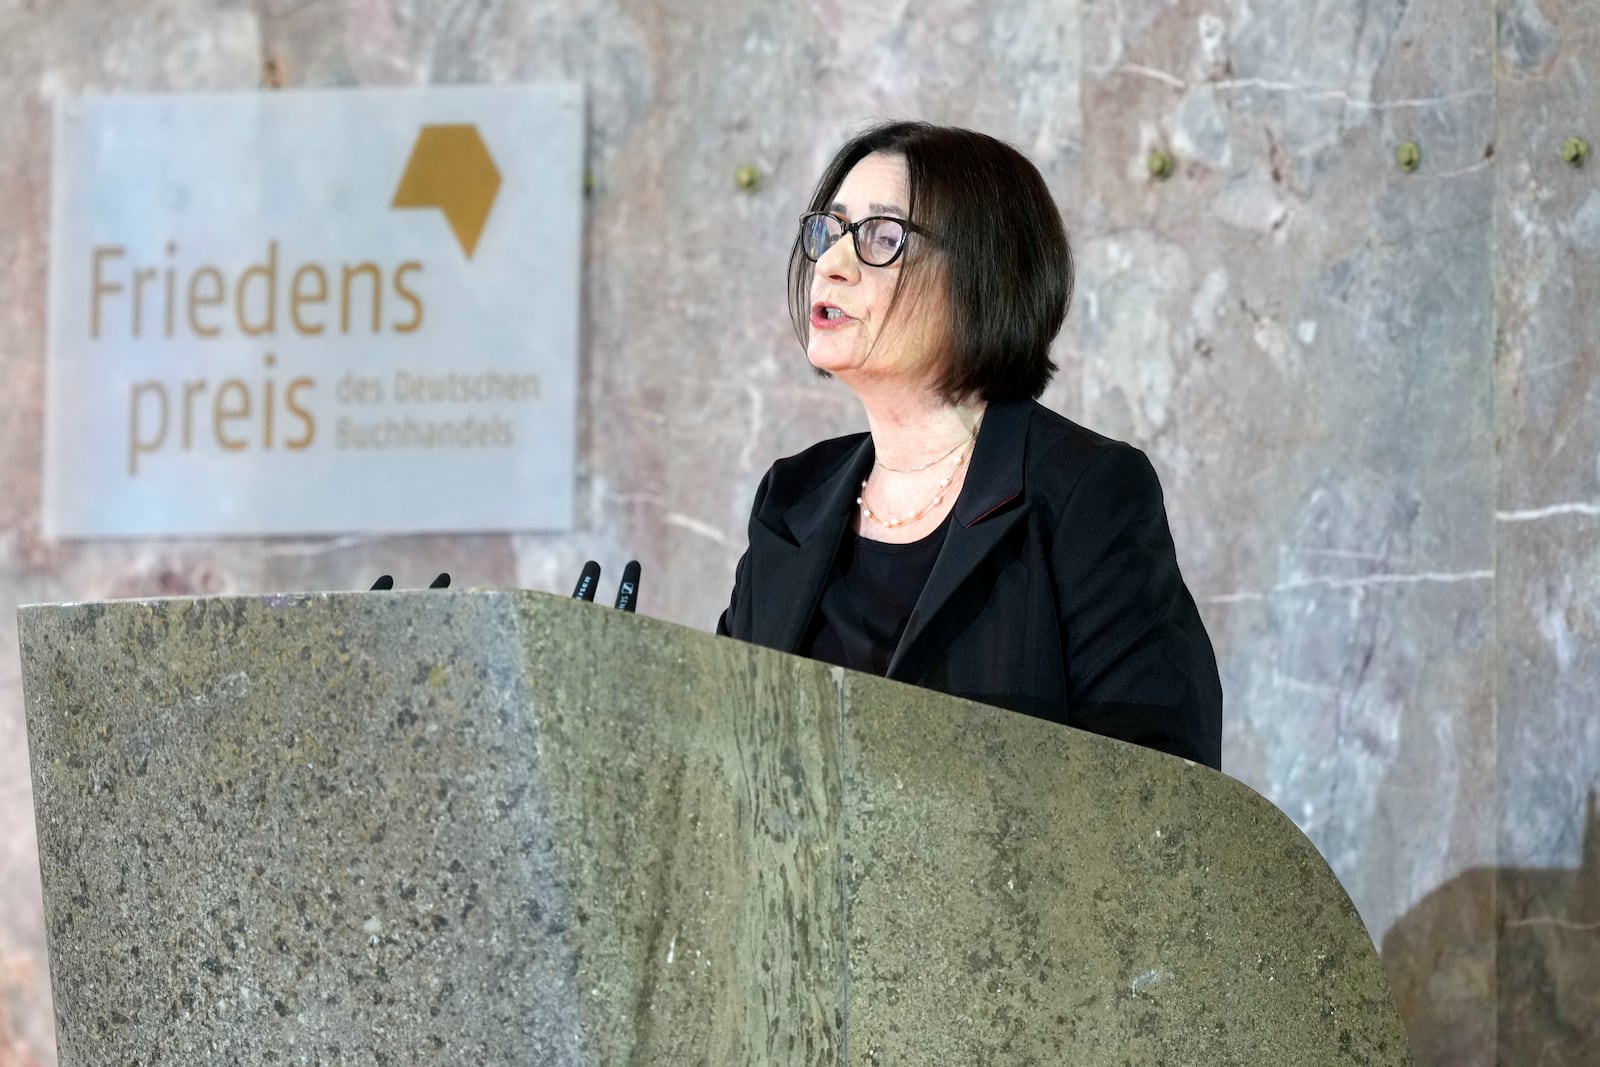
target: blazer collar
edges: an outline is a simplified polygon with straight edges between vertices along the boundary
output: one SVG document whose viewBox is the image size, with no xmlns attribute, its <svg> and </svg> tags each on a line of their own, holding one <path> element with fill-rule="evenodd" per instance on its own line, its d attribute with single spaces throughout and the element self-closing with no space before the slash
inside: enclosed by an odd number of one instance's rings
<svg viewBox="0 0 1600 1067">
<path fill-rule="evenodd" d="M 1024 488 L 1024 445 L 1031 414 L 1031 404 L 1025 400 L 991 404 L 986 410 L 969 464 L 966 481 L 954 509 L 956 527 L 971 529 L 1019 498 Z"/>
<path fill-rule="evenodd" d="M 892 678 L 928 623 L 1020 517 L 1024 480 L 1025 440 L 1033 406 L 1027 400 L 989 404 L 971 455 L 966 479 L 954 509 L 951 527 L 887 671 Z M 870 435 L 863 435 L 861 443 L 831 472 L 781 513 L 777 550 L 789 558 L 783 564 L 793 579 L 783 585 L 794 593 L 759 607 L 754 621 L 756 642 L 789 652 L 797 651 L 831 572 L 838 548 L 854 513 L 862 479 L 869 473 L 875 455 Z"/>
<path fill-rule="evenodd" d="M 792 653 L 798 650 L 830 574 L 843 536 L 855 509 L 861 481 L 870 469 L 874 454 L 870 435 L 863 433 L 861 443 L 819 481 L 817 485 L 776 516 L 777 523 L 767 526 L 773 533 L 768 550 L 775 568 L 786 574 L 785 580 L 768 587 L 774 595 L 756 606 L 752 638 L 757 643 Z"/>
<path fill-rule="evenodd" d="M 888 677 L 904 677 L 906 661 L 929 624 L 982 561 L 1021 518 L 1024 483 L 1025 442 L 1033 405 L 1026 401 L 990 404 L 986 411 L 961 494 L 953 510 L 954 519 L 945 542 L 915 606 L 886 672 Z"/>
<path fill-rule="evenodd" d="M 830 560 L 840 534 L 854 512 L 862 481 L 869 472 L 875 455 L 870 434 L 861 434 L 862 439 L 855 449 L 846 454 L 843 462 L 812 489 L 783 512 L 783 521 L 796 543 L 804 548 L 819 540 L 829 540 Z"/>
</svg>

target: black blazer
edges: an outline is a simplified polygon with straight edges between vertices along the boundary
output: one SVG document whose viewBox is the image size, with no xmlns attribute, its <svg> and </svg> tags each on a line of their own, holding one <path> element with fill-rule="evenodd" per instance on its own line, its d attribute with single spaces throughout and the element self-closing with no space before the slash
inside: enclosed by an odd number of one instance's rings
<svg viewBox="0 0 1600 1067">
<path fill-rule="evenodd" d="M 1222 698 L 1214 652 L 1177 565 L 1157 476 L 1142 451 L 1088 430 L 1032 401 L 989 405 L 943 547 L 888 666 L 888 677 L 1140 744 L 1219 768 Z M 718 622 L 717 632 L 788 652 L 797 651 L 833 571 L 837 548 L 850 531 L 859 486 L 874 460 L 870 434 L 859 434 L 825 441 L 773 465 L 758 486 L 749 526 L 749 548 L 738 564 L 730 606 Z"/>
</svg>

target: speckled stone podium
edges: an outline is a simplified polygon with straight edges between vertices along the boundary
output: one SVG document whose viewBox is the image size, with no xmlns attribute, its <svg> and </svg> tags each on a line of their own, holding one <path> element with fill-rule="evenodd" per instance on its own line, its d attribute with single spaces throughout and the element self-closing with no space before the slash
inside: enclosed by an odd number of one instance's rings
<svg viewBox="0 0 1600 1067">
<path fill-rule="evenodd" d="M 1047 723 L 612 610 L 534 593 L 437 591 L 28 606 L 19 612 L 29 739 L 61 1064 L 941 1064 L 1409 1064 L 1410 1057 L 1372 945 L 1346 896 L 1309 842 L 1272 806 L 1234 780 L 1176 759 Z"/>
</svg>

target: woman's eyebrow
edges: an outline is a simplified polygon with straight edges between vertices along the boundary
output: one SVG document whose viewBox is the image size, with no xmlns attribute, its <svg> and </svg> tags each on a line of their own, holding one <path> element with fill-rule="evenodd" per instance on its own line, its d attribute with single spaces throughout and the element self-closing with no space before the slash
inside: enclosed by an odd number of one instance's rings
<svg viewBox="0 0 1600 1067">
<path fill-rule="evenodd" d="M 902 208 L 896 205 L 873 202 L 868 205 L 871 214 L 893 215 L 902 218 L 907 217 L 908 213 Z M 828 213 L 848 218 L 849 214 L 843 202 L 836 201 L 828 207 Z"/>
</svg>

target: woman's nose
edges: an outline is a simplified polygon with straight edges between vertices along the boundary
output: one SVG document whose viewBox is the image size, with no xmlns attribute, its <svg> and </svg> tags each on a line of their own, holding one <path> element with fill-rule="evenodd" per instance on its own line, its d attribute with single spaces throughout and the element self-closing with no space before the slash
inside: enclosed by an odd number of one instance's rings
<svg viewBox="0 0 1600 1067">
<path fill-rule="evenodd" d="M 842 281 L 852 282 L 858 278 L 860 265 L 855 253 L 854 244 L 849 233 L 845 233 L 830 246 L 817 261 L 817 271 L 826 277 Z"/>
</svg>

